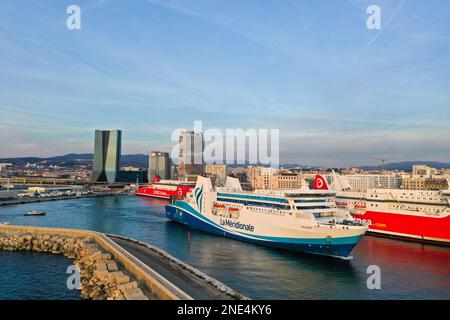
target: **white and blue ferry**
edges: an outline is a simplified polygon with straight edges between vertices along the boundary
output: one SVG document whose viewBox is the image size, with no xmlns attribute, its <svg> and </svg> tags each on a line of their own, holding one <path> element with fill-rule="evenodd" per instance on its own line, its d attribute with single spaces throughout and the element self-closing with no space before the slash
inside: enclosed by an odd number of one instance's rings
<svg viewBox="0 0 450 320">
<path fill-rule="evenodd" d="M 183 198 L 175 201 L 166 207 L 166 214 L 169 219 L 189 226 L 193 228 L 202 230 L 225 236 L 234 239 L 258 244 L 310 253 L 342 257 L 347 257 L 366 231 L 367 227 L 355 222 L 349 213 L 337 207 L 335 201 L 335 193 L 325 188 L 318 190 L 309 188 L 305 183 L 301 189 L 293 190 L 259 190 L 252 192 L 243 191 L 238 180 L 228 176 L 226 186 L 213 188 L 210 178 L 199 177 L 194 189 Z M 319 176 L 320 187 L 327 183 Z"/>
</svg>

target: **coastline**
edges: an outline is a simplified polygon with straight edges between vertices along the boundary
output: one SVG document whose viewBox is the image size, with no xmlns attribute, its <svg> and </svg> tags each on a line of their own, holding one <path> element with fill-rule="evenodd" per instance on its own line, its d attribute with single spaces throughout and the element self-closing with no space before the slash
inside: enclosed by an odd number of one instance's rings
<svg viewBox="0 0 450 320">
<path fill-rule="evenodd" d="M 150 298 L 139 287 L 137 282 L 124 272 L 119 270 L 119 267 L 110 254 L 104 252 L 92 239 L 86 238 L 46 235 L 34 235 L 30 234 L 4 234 L 0 235 L 0 250 L 9 251 L 19 251 L 23 250 L 56 254 L 61 254 L 73 261 L 75 266 L 74 271 L 77 271 L 80 276 L 79 290 L 82 298 L 96 300 L 147 300 Z"/>
<path fill-rule="evenodd" d="M 48 197 L 36 198 L 16 199 L 10 200 L 0 201 L 0 206 L 14 205 L 23 204 L 43 202 L 54 201 L 65 200 L 96 197 L 119 196 L 131 196 L 134 194 L 130 194 L 121 192 L 104 192 L 106 193 L 101 193 L 85 195 L 75 196 L 66 196 Z"/>
<path fill-rule="evenodd" d="M 235 291 L 219 281 L 175 258 L 163 250 L 131 238 L 111 235 L 86 230 L 66 229 L 20 226 L 0 225 L 0 250 L 11 251 L 25 250 L 55 254 L 62 254 L 75 262 L 81 276 L 81 294 L 83 298 L 97 300 L 195 300 L 193 299 L 247 300 L 247 297 Z"/>
</svg>

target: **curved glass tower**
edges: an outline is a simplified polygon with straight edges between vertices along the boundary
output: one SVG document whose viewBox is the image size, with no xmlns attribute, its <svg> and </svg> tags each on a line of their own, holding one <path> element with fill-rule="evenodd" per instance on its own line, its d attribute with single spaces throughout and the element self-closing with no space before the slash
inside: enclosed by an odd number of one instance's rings
<svg viewBox="0 0 450 320">
<path fill-rule="evenodd" d="M 121 137 L 122 133 L 121 130 L 95 130 L 95 142 L 94 159 L 92 181 L 99 182 L 107 182 L 111 183 L 116 182 L 119 174 L 121 150 Z"/>
</svg>

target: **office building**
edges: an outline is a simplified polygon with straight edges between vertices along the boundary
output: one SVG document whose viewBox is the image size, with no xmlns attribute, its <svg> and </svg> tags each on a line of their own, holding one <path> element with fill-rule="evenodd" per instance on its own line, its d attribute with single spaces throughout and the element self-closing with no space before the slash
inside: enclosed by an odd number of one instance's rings
<svg viewBox="0 0 450 320">
<path fill-rule="evenodd" d="M 352 191 L 366 192 L 369 189 L 399 189 L 402 184 L 402 177 L 397 174 L 358 174 L 354 175 L 346 175 L 347 180 Z"/>
<path fill-rule="evenodd" d="M 169 153 L 166 152 L 152 151 L 149 156 L 148 182 L 153 182 L 154 177 L 158 175 L 160 179 L 167 180 L 171 178 L 171 163 Z"/>
<path fill-rule="evenodd" d="M 122 132 L 119 130 L 96 130 L 95 133 L 94 159 L 92 181 L 99 182 L 105 182 L 112 183 L 118 181 L 119 170 L 120 166 L 121 146 L 121 140 Z"/>
<path fill-rule="evenodd" d="M 181 133 L 179 139 L 179 165 L 178 170 L 180 177 L 185 177 L 190 176 L 199 175 L 203 174 L 204 169 L 203 162 L 203 154 L 204 146 L 203 133 L 199 132 L 191 131 L 186 131 Z"/>
</svg>

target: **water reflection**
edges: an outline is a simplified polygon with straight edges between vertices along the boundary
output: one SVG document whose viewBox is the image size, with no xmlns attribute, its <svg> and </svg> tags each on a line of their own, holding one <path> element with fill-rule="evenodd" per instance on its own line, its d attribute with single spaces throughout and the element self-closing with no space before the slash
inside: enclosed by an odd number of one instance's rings
<svg viewBox="0 0 450 320">
<path fill-rule="evenodd" d="M 279 250 L 228 239 L 200 231 L 192 230 L 184 226 L 166 220 L 164 206 L 168 203 L 163 200 L 132 197 L 108 197 L 106 198 L 90 198 L 4 207 L 0 207 L 0 221 L 9 221 L 14 224 L 88 229 L 127 236 L 158 246 L 180 259 L 200 269 L 239 291 L 253 298 L 300 299 L 380 299 L 403 298 L 408 299 L 439 298 L 450 299 L 450 248 L 440 247 L 366 236 L 352 253 L 354 259 L 349 261 Z M 382 290 L 369 290 L 366 285 L 368 265 L 379 265 L 382 272 Z M 36 218 L 23 217 L 23 213 L 31 209 L 46 210 L 47 216 Z"/>
</svg>

